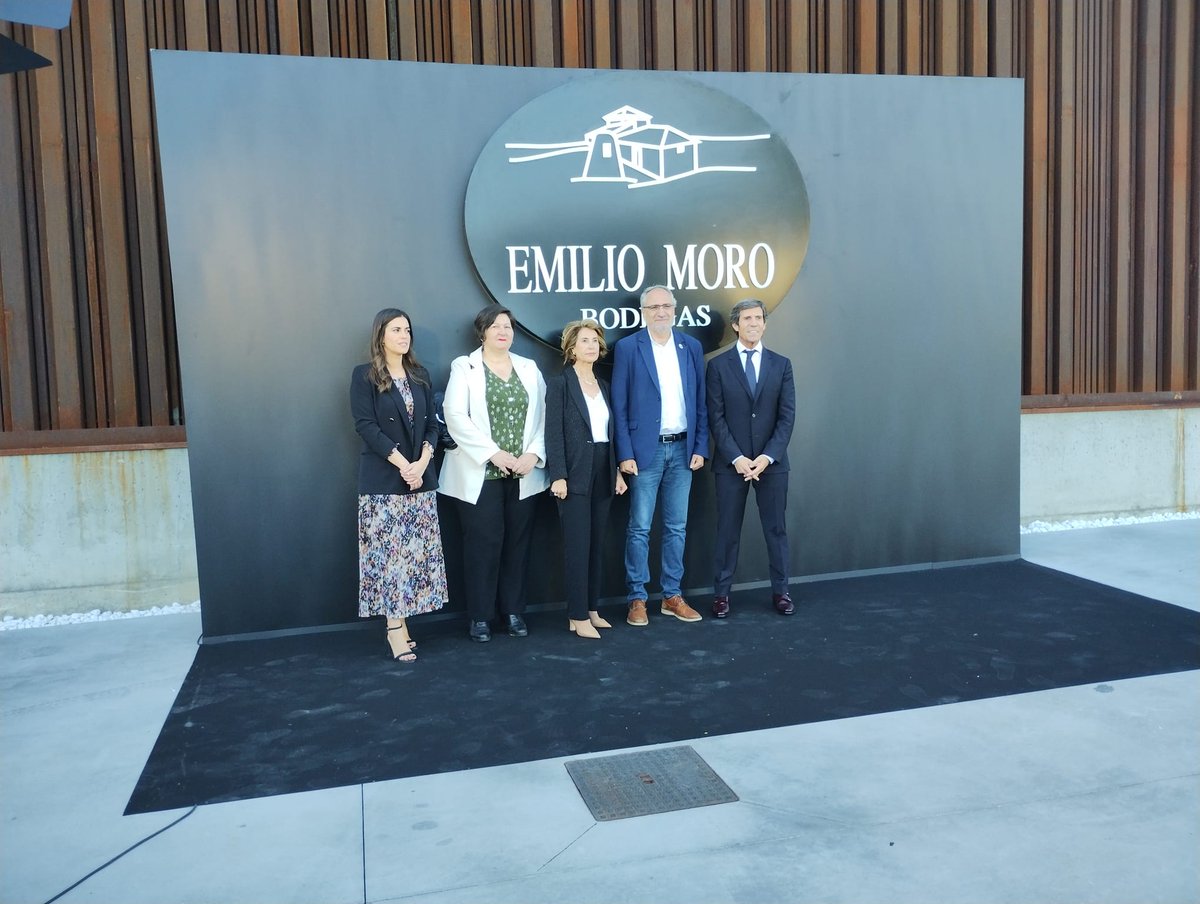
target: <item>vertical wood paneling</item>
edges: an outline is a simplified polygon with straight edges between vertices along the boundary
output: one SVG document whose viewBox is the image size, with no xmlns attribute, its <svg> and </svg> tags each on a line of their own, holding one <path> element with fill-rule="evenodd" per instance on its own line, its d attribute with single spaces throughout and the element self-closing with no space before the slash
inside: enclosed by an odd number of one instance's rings
<svg viewBox="0 0 1200 904">
<path fill-rule="evenodd" d="M 789 43 L 789 51 L 787 57 L 787 70 L 793 72 L 814 72 L 810 51 L 810 38 L 812 27 L 808 0 L 801 0 L 790 5 L 787 10 L 788 24 L 787 32 Z"/>
<path fill-rule="evenodd" d="M 1196 4 L 1182 0 L 627 0 L 92 0 L 78 4 L 64 32 L 0 24 L 0 31 L 55 61 L 55 67 L 0 79 L 0 426 L 5 430 L 178 425 L 182 417 L 173 305 L 149 84 L 148 50 L 158 48 L 515 65 L 1023 77 L 1026 96 L 1025 270 L 1023 284 L 1023 392 L 1031 395 L 1200 389 L 1200 287 L 1198 283 L 1200 180 Z"/>
<path fill-rule="evenodd" d="M 665 3 L 660 3 L 652 6 L 653 18 L 653 60 L 655 69 L 664 70 L 673 70 L 677 68 L 676 63 L 674 21 L 674 10 L 671 4 Z"/>
<path fill-rule="evenodd" d="M 902 8 L 899 2 L 884 2 L 882 6 L 882 38 L 883 52 L 882 73 L 891 75 L 900 74 L 902 70 L 901 63 L 903 44 L 901 26 L 901 16 Z"/>
<path fill-rule="evenodd" d="M 238 13 L 236 0 L 219 0 L 218 9 L 219 27 L 218 31 L 220 40 L 218 49 L 225 52 L 236 52 L 240 49 L 239 44 Z"/>
<path fill-rule="evenodd" d="M 713 26 L 711 30 L 714 47 L 715 67 L 716 71 L 730 71 L 735 68 L 734 61 L 735 52 L 734 45 L 734 13 L 732 0 L 713 0 Z"/>
<path fill-rule="evenodd" d="M 642 63 L 643 39 L 642 35 L 641 6 L 639 0 L 615 0 L 618 39 L 617 54 L 619 67 L 623 69 L 639 69 Z"/>
<path fill-rule="evenodd" d="M 49 427 L 55 430 L 83 427 L 77 321 L 74 305 L 74 274 L 70 259 L 69 180 L 66 164 L 64 133 L 64 101 L 61 82 L 60 35 L 43 29 L 31 29 L 33 51 L 51 61 L 52 65 L 32 72 L 37 111 L 33 124 L 35 132 L 35 203 L 39 246 L 57 251 L 55 259 L 41 254 L 42 304 L 47 342 L 47 366 Z"/>
<path fill-rule="evenodd" d="M 321 57 L 331 55 L 331 27 L 328 4 L 319 0 L 315 0 L 309 5 L 311 28 L 311 55 Z"/>
<path fill-rule="evenodd" d="M 1200 65 L 1193 65 L 1191 84 L 1189 90 L 1191 101 L 1191 133 L 1189 157 L 1190 204 L 1188 226 L 1189 241 L 1188 250 L 1187 299 L 1187 332 L 1189 337 L 1187 386 L 1194 387 L 1200 385 L 1200 221 L 1200 154 L 1197 150 L 1200 145 L 1200 102 L 1197 98 L 1200 88 Z M 1200 15 L 1193 14 L 1192 25 L 1193 60 L 1200 42 Z"/>
<path fill-rule="evenodd" d="M 746 0 L 744 11 L 745 17 L 744 41 L 745 57 L 745 70 L 761 72 L 769 69 L 770 50 L 768 41 L 767 0 Z"/>
<path fill-rule="evenodd" d="M 22 175 L 25 171 L 21 143 L 23 124 L 18 114 L 18 82 L 27 83 L 31 76 L 25 74 L 11 77 L 0 77 L 0 197 L 5 200 L 0 205 L 0 353 L 0 428 L 7 430 L 34 430 L 40 426 L 35 405 L 35 358 L 32 345 L 33 329 L 28 306 L 32 293 L 27 273 L 28 249 L 25 217 L 28 206 Z M 0 34 L 16 39 L 12 27 L 7 23 L 0 23 Z"/>
<path fill-rule="evenodd" d="M 592 5 L 593 11 L 593 37 L 594 49 L 592 67 L 600 69 L 616 68 L 613 53 L 613 17 L 612 0 L 594 0 Z"/>
<path fill-rule="evenodd" d="M 988 46 L 987 55 L 988 74 L 1000 77 L 1011 77 L 1015 75 L 1014 58 L 1014 30 L 1018 27 L 1017 0 L 995 0 L 989 6 L 987 32 L 985 39 Z"/>
<path fill-rule="evenodd" d="M 1133 213 L 1134 148 L 1133 127 L 1136 105 L 1134 90 L 1134 0 L 1115 0 L 1115 13 L 1113 17 L 1115 86 L 1113 99 L 1114 139 L 1114 163 L 1109 175 L 1111 192 L 1114 198 L 1113 232 L 1114 238 L 1110 278 L 1113 291 L 1111 339 L 1113 361 L 1111 390 L 1117 392 L 1133 391 Z"/>
<path fill-rule="evenodd" d="M 483 4 L 480 8 L 480 63 L 487 65 L 499 65 L 500 39 L 500 29 L 496 6 L 492 4 Z M 404 59 L 412 57 L 405 57 L 402 52 L 400 59 Z"/>
<path fill-rule="evenodd" d="M 1162 300 L 1158 248 L 1161 219 L 1159 183 L 1161 163 L 1162 119 L 1162 5 L 1145 3 L 1140 5 L 1141 23 L 1139 29 L 1145 43 L 1140 47 L 1139 94 L 1138 167 L 1138 209 L 1135 228 L 1137 237 L 1136 304 L 1138 310 L 1134 391 L 1154 390 L 1159 361 L 1156 352 L 1160 342 L 1160 308 Z"/>
<path fill-rule="evenodd" d="M 552 67 L 556 65 L 556 47 L 561 43 L 555 25 L 554 8 L 550 1 L 532 5 L 532 53 L 533 65 L 540 67 Z"/>
<path fill-rule="evenodd" d="M 121 112 L 118 94 L 115 25 L 112 6 L 106 4 L 92 4 L 87 11 L 87 34 L 91 52 L 88 92 L 91 102 L 94 168 L 93 199 L 98 209 L 96 239 L 99 255 L 101 291 L 107 300 L 103 330 L 105 354 L 109 365 L 107 380 L 111 426 L 125 427 L 138 425 L 135 358 L 128 264 L 124 171 L 120 122 Z"/>
<path fill-rule="evenodd" d="M 852 43 L 849 37 L 849 0 L 828 0 L 824 5 L 826 58 L 826 71 L 832 73 L 844 73 L 853 71 L 848 54 Z"/>
<path fill-rule="evenodd" d="M 157 240 L 160 231 L 156 184 L 158 180 L 155 137 L 153 129 L 147 37 L 143 5 L 126 2 L 124 22 L 128 60 L 130 144 L 129 151 L 134 176 L 131 186 L 135 194 L 135 225 L 140 269 L 134 282 L 138 287 L 139 315 L 144 325 L 145 341 L 145 401 L 149 408 L 149 423 L 163 425 L 171 424 L 169 373 L 166 351 L 168 344 L 173 344 L 173 335 L 167 331 L 161 296 L 163 273 Z"/>
<path fill-rule="evenodd" d="M 935 23 L 937 34 L 937 74 L 950 76 L 959 75 L 963 73 L 960 49 L 960 43 L 962 34 L 961 9 L 959 1 L 938 4 L 935 7 L 936 14 Z"/>
<path fill-rule="evenodd" d="M 903 0 L 903 36 L 904 48 L 903 73 L 913 75 L 925 73 L 924 60 L 926 55 L 922 50 L 928 45 L 924 39 L 923 16 L 924 5 L 922 0 Z"/>
<path fill-rule="evenodd" d="M 879 34 L 878 7 L 876 0 L 862 0 L 856 6 L 855 24 L 854 71 L 863 74 L 878 74 L 880 71 L 878 49 Z"/>
<path fill-rule="evenodd" d="M 1050 11 L 1046 5 L 1035 2 L 1030 22 L 1030 54 L 1027 63 L 1025 231 L 1024 317 L 1024 359 L 1026 371 L 1023 386 L 1023 394 L 1045 394 L 1053 391 L 1049 380 L 1047 318 L 1050 290 L 1047 249 L 1050 236 L 1049 157 L 1050 120 L 1049 105 L 1050 67 Z"/>
<path fill-rule="evenodd" d="M 280 53 L 288 55 L 300 55 L 301 49 L 300 3 L 304 0 L 278 0 L 277 7 L 277 18 Z"/>
<path fill-rule="evenodd" d="M 1195 140 L 1192 130 L 1193 85 L 1196 62 L 1195 8 L 1192 3 L 1177 3 L 1171 6 L 1173 20 L 1168 23 L 1167 34 L 1172 36 L 1174 65 L 1170 74 L 1167 137 L 1168 174 L 1166 182 L 1177 190 L 1166 193 L 1167 212 L 1168 248 L 1165 294 L 1165 365 L 1159 381 L 1168 385 L 1186 385 L 1189 371 L 1187 353 L 1188 342 L 1187 303 L 1189 276 L 1192 283 L 1196 281 L 1196 260 L 1188 261 L 1188 211 L 1190 167 L 1189 162 L 1189 143 Z"/>
<path fill-rule="evenodd" d="M 1058 160 L 1056 170 L 1057 182 L 1054 188 L 1054 208 L 1058 214 L 1054 221 L 1057 231 L 1055 246 L 1056 280 L 1052 290 L 1059 299 L 1069 301 L 1057 305 L 1057 317 L 1053 327 L 1053 359 L 1057 365 L 1053 370 L 1061 393 L 1074 393 L 1084 391 L 1076 386 L 1073 370 L 1075 308 L 1077 301 L 1074 261 L 1077 239 L 1077 224 L 1076 185 L 1078 162 L 1076 158 L 1076 86 L 1074 69 L 1071 64 L 1075 55 L 1076 7 L 1074 0 L 1064 0 L 1058 12 L 1060 18 L 1054 31 L 1059 40 L 1056 56 L 1056 82 L 1059 95 L 1056 148 Z"/>
<path fill-rule="evenodd" d="M 78 315 L 81 325 L 80 366 L 84 423 L 97 423 L 98 413 L 109 415 L 103 323 L 105 311 L 100 302 L 104 295 L 100 292 L 96 254 L 94 209 L 92 203 L 91 182 L 80 179 L 71 183 L 71 256 L 76 276 L 76 295 Z M 88 137 L 91 133 L 88 104 L 74 104 L 74 116 L 69 115 L 65 134 L 69 173 L 92 173 L 93 169 Z M 82 29 L 66 34 L 63 44 L 63 76 L 64 96 L 69 97 L 86 94 L 86 85 L 79 82 L 86 77 L 87 68 L 84 61 L 86 42 L 81 37 Z"/>
<path fill-rule="evenodd" d="M 389 58 L 389 34 L 387 8 L 383 0 L 367 0 L 366 11 L 367 56 L 372 59 L 384 60 Z M 473 62 L 469 10 L 462 34 L 455 34 L 455 49 L 456 61 L 465 62 Z M 466 57 L 459 60 L 459 53 L 465 51 Z M 459 0 L 458 6 L 467 5 L 464 0 Z"/>
<path fill-rule="evenodd" d="M 186 43 L 182 49 L 201 51 L 209 50 L 207 11 L 207 0 L 183 0 L 183 24 Z"/>
<path fill-rule="evenodd" d="M 675 51 L 675 69 L 681 71 L 693 71 L 699 68 L 697 56 L 698 42 L 696 38 L 696 11 L 693 4 L 682 4 L 675 9 L 674 20 L 674 26 L 675 32 L 673 44 Z"/>
<path fill-rule="evenodd" d="M 988 43 L 989 18 L 988 0 L 969 0 L 966 10 L 967 65 L 964 69 L 964 74 L 980 77 L 988 75 L 989 60 Z"/>
<path fill-rule="evenodd" d="M 585 65 L 582 50 L 584 42 L 581 3 L 577 0 L 561 0 L 559 10 L 561 34 L 562 56 L 562 61 L 561 65 L 565 68 L 578 68 Z"/>
</svg>

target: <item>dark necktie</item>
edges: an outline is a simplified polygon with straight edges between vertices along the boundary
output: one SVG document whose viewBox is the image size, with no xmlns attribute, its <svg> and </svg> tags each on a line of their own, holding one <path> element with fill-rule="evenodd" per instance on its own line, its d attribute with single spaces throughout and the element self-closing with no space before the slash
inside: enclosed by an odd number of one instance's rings
<svg viewBox="0 0 1200 904">
<path fill-rule="evenodd" d="M 753 356 L 758 349 L 744 350 L 745 358 L 745 371 L 751 395 L 754 396 L 756 393 L 757 380 L 753 363 Z"/>
</svg>

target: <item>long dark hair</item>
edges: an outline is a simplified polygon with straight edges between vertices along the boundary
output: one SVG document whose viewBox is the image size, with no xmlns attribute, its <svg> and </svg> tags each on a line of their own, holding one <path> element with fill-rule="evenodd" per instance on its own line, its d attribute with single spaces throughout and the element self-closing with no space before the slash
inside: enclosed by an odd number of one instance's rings
<svg viewBox="0 0 1200 904">
<path fill-rule="evenodd" d="M 379 392 L 387 392 L 391 387 L 393 382 L 388 370 L 383 345 L 384 333 L 388 324 L 395 319 L 403 317 L 408 322 L 410 330 L 410 348 L 402 357 L 402 363 L 409 379 L 420 385 L 428 385 L 425 368 L 420 363 L 413 353 L 414 342 L 412 337 L 413 323 L 412 319 L 405 311 L 395 308 L 385 308 L 377 313 L 374 319 L 369 355 L 371 365 L 367 377 L 377 388 Z"/>
</svg>

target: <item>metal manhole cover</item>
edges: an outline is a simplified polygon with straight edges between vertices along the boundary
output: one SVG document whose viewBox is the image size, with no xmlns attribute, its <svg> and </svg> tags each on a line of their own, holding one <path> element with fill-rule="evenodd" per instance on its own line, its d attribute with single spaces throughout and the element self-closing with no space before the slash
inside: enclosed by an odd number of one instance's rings
<svg viewBox="0 0 1200 904">
<path fill-rule="evenodd" d="M 690 746 L 679 746 L 596 758 L 568 761 L 564 765 L 593 816 L 599 822 L 737 801 L 738 797 Z"/>
</svg>

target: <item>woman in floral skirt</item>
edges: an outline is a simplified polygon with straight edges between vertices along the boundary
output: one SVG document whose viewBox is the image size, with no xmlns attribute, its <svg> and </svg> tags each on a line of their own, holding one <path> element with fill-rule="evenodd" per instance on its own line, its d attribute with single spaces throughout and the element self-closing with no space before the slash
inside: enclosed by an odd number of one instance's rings
<svg viewBox="0 0 1200 904">
<path fill-rule="evenodd" d="M 448 595 L 436 500 L 437 478 L 431 463 L 438 431 L 430 376 L 413 355 L 411 320 L 403 310 L 388 308 L 375 315 L 368 363 L 355 367 L 349 392 L 356 430 L 363 441 L 358 477 L 359 587 L 359 616 L 386 616 L 388 653 L 397 661 L 412 662 L 416 657 L 406 618 L 443 608 Z"/>
</svg>

